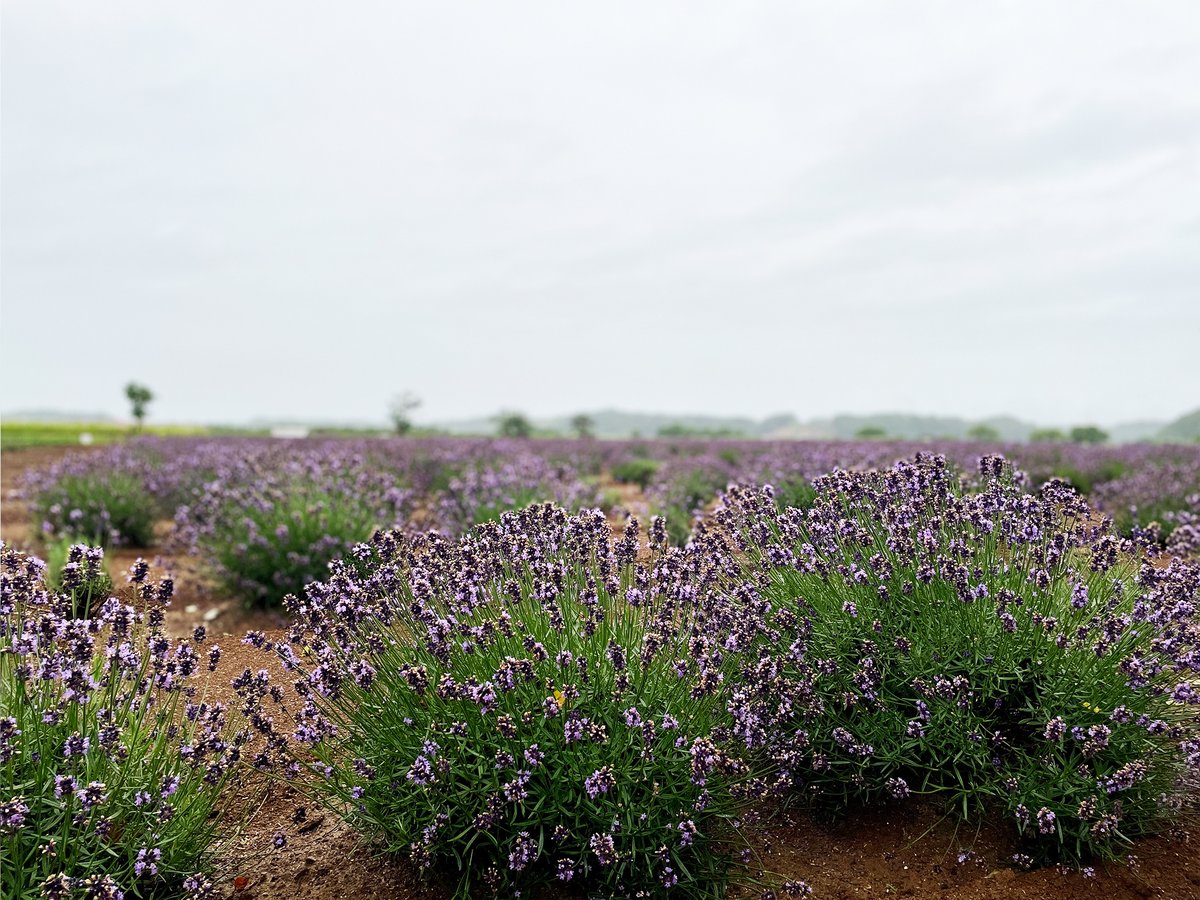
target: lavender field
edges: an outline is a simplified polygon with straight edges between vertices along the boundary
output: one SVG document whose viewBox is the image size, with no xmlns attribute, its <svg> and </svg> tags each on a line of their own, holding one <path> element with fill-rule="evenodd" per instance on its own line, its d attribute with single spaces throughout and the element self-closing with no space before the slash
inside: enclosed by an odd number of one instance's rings
<svg viewBox="0 0 1200 900">
<path fill-rule="evenodd" d="M 1200 900 L 1200 217 L 1200 6 L 1193 0 L 1128 3 L 782 2 L 384 2 L 3 0 L 0 45 L 0 900 L 892 900 Z"/>
<path fill-rule="evenodd" d="M 1035 896 L 1050 882 L 1061 897 L 1102 877 L 1117 894 L 1148 870 L 1186 896 L 1200 872 L 1165 862 L 1163 849 L 1195 813 L 1199 764 L 1200 446 L 851 441 L 146 438 L 30 459 L 6 498 L 0 674 L 0 842 L 5 897 L 332 896 L 313 872 L 316 834 L 362 855 L 357 877 L 399 896 L 485 896 L 547 891 L 553 896 L 851 895 L 828 865 L 770 848 L 818 846 L 824 821 L 887 834 L 930 815 L 959 834 L 951 858 L 911 860 L 950 873 L 954 896 Z M 893 878 L 887 849 L 862 878 Z M 988 882 L 994 872 L 1015 872 L 1016 882 Z"/>
</svg>

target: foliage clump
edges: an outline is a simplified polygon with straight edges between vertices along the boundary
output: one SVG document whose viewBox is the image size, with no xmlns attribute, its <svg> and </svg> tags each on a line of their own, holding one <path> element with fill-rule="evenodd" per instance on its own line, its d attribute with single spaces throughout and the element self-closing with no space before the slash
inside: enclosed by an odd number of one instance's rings
<svg viewBox="0 0 1200 900">
<path fill-rule="evenodd" d="M 612 468 L 612 476 L 614 481 L 624 484 L 634 484 L 645 490 L 649 485 L 662 464 L 654 459 L 638 457 L 616 463 Z"/>
<path fill-rule="evenodd" d="M 650 491 L 654 506 L 664 518 L 670 539 L 674 544 L 683 545 L 691 534 L 694 523 L 705 507 L 728 482 L 728 477 L 724 468 L 682 467 L 680 471 L 656 486 Z"/>
</svg>

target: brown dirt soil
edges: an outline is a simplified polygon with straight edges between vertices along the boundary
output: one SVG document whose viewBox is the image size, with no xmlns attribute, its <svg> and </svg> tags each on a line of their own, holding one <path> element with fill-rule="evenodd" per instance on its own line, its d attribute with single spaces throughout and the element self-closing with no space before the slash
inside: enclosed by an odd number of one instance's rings
<svg viewBox="0 0 1200 900">
<path fill-rule="evenodd" d="M 1020 873 L 1005 862 L 1014 851 L 1010 833 L 1001 823 L 961 826 L 927 805 L 862 812 L 830 824 L 798 812 L 784 812 L 758 828 L 752 838 L 758 866 L 780 877 L 807 880 L 822 900 L 899 897 L 968 900 L 1150 900 L 1200 900 L 1200 853 L 1186 832 L 1139 841 L 1134 848 L 1137 865 L 1097 864 L 1094 878 L 1052 869 Z M 334 815 L 300 796 L 295 789 L 255 774 L 229 792 L 224 814 L 231 826 L 230 836 L 218 847 L 216 881 L 222 896 L 239 900 L 366 900 L 447 900 L 453 892 L 450 878 L 423 879 L 403 858 L 382 856 Z M 152 555 L 155 551 L 120 550 L 109 555 L 114 576 L 141 554 L 176 576 L 176 597 L 168 616 L 168 628 L 181 637 L 204 621 L 211 642 L 222 644 L 224 660 L 209 686 L 212 694 L 235 700 L 228 681 L 243 669 L 267 667 L 266 655 L 238 641 L 250 627 L 280 638 L 285 624 L 278 615 L 244 612 L 236 602 L 214 595 L 191 559 Z M 30 546 L 35 537 L 23 504 L 11 495 L 22 472 L 32 466 L 47 465 L 74 448 L 35 448 L 5 452 L 0 459 L 0 534 L 18 545 Z M 623 504 L 635 508 L 640 498 L 620 485 Z M 288 840 L 282 850 L 272 848 L 272 836 L 281 830 Z M 972 857 L 959 864 L 959 853 L 967 849 Z M 742 890 L 737 896 L 754 897 L 756 890 Z M 171 524 L 159 526 L 165 539 Z"/>
</svg>

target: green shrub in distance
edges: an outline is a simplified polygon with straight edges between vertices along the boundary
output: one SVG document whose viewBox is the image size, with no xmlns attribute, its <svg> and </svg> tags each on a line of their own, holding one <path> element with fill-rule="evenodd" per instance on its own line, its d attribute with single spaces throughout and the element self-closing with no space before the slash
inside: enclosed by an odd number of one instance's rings
<svg viewBox="0 0 1200 900">
<path fill-rule="evenodd" d="M 615 464 L 612 468 L 612 476 L 614 481 L 624 484 L 635 484 L 645 491 L 661 465 L 658 461 L 646 458 L 636 458 Z"/>
</svg>

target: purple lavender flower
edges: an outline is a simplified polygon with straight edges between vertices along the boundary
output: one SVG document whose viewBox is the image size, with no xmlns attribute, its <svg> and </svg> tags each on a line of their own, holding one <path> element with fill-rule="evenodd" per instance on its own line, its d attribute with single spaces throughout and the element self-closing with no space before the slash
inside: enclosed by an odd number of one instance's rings
<svg viewBox="0 0 1200 900">
<path fill-rule="evenodd" d="M 897 777 L 889 778 L 886 784 L 889 793 L 894 799 L 901 800 L 907 798 L 910 792 L 908 784 L 903 778 Z"/>
<path fill-rule="evenodd" d="M 605 766 L 593 772 L 586 778 L 584 784 L 586 793 L 592 800 L 616 787 L 616 780 L 611 767 Z"/>
<path fill-rule="evenodd" d="M 694 821 L 688 819 L 678 823 L 677 828 L 680 834 L 679 842 L 681 846 L 689 846 L 693 843 L 695 836 L 700 832 Z"/>
<path fill-rule="evenodd" d="M 90 747 L 90 740 L 76 733 L 67 738 L 62 751 L 63 757 L 81 756 L 85 755 L 88 751 Z"/>
<path fill-rule="evenodd" d="M 161 860 L 161 850 L 156 848 L 140 848 L 137 854 L 134 866 L 134 874 L 139 878 L 147 875 L 154 876 L 158 874 L 158 867 L 157 863 Z"/>
<path fill-rule="evenodd" d="M 1060 716 L 1056 716 L 1049 721 L 1045 727 L 1044 734 L 1047 741 L 1060 741 L 1066 732 L 1066 725 L 1064 721 Z"/>
<path fill-rule="evenodd" d="M 568 744 L 584 740 L 587 733 L 588 720 L 573 711 L 564 722 L 564 740 Z"/>
<path fill-rule="evenodd" d="M 54 777 L 54 795 L 59 798 L 72 795 L 76 792 L 78 785 L 76 781 L 72 776 L 66 775 L 59 775 Z"/>
<path fill-rule="evenodd" d="M 807 882 L 796 880 L 789 880 L 784 882 L 781 888 L 786 897 L 812 897 L 812 888 Z"/>
<path fill-rule="evenodd" d="M 618 858 L 612 833 L 604 833 L 602 834 L 593 834 L 589 840 L 589 848 L 596 857 L 600 866 L 604 867 L 614 864 Z"/>
<path fill-rule="evenodd" d="M 89 783 L 86 787 L 77 790 L 76 794 L 84 810 L 89 810 L 104 803 L 108 798 L 105 784 L 98 781 L 94 781 Z"/>
<path fill-rule="evenodd" d="M 509 855 L 509 867 L 512 871 L 519 872 L 523 870 L 537 858 L 537 843 L 528 831 L 521 831 L 514 840 Z"/>
<path fill-rule="evenodd" d="M 1052 834 L 1056 832 L 1057 828 L 1057 818 L 1055 813 L 1047 807 L 1041 807 L 1037 814 L 1038 829 L 1040 834 Z"/>
<path fill-rule="evenodd" d="M 0 834 L 6 834 L 15 832 L 23 827 L 30 811 L 29 807 L 24 798 L 19 796 L 0 802 Z"/>
</svg>

